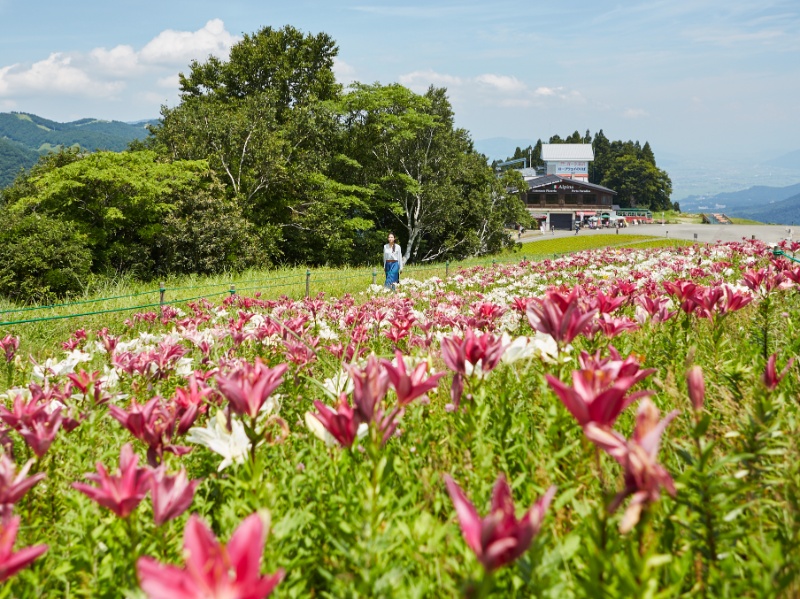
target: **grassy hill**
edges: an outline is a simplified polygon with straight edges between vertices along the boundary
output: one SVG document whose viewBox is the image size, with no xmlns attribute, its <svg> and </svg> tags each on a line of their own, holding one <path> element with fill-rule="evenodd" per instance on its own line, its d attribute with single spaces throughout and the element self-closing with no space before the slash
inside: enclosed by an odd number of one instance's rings
<svg viewBox="0 0 800 599">
<path fill-rule="evenodd" d="M 41 154 L 63 147 L 79 146 L 86 151 L 102 150 L 123 151 L 131 141 L 144 138 L 148 135 L 147 125 L 158 121 L 145 121 L 133 124 L 116 121 L 107 121 L 88 118 L 66 123 L 55 122 L 35 115 L 17 112 L 12 113 L 0 113 L 0 188 L 5 187 L 13 181 L 20 168 L 30 168 L 38 159 Z"/>
</svg>

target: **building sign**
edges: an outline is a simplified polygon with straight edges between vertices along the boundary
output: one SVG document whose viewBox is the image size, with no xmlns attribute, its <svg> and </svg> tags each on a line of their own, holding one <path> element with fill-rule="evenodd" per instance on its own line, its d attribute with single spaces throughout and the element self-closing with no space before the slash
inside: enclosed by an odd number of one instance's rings
<svg viewBox="0 0 800 599">
<path fill-rule="evenodd" d="M 584 161 L 565 161 L 561 162 L 556 162 L 556 167 L 555 174 L 561 176 L 578 176 L 583 175 L 588 176 L 588 162 Z"/>
<path fill-rule="evenodd" d="M 568 183 L 556 183 L 552 187 L 544 188 L 537 188 L 531 189 L 531 193 L 538 193 L 555 194 L 559 193 L 572 194 L 585 194 L 592 193 L 592 190 Z"/>
</svg>

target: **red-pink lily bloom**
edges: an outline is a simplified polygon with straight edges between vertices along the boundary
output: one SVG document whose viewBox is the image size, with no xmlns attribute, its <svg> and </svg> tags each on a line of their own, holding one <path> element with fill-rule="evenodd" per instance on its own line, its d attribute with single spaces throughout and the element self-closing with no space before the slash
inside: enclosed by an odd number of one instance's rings
<svg viewBox="0 0 800 599">
<path fill-rule="evenodd" d="M 572 371 L 573 385 L 568 386 L 552 375 L 546 375 L 547 382 L 582 427 L 592 422 L 600 425 L 611 426 L 625 408 L 638 399 L 654 394 L 654 391 L 640 391 L 628 394 L 629 390 L 636 384 L 654 372 L 656 369 L 641 369 L 638 360 L 632 356 L 622 359 L 614 347 L 609 346 L 610 358 L 601 359 L 599 350 L 593 357 L 583 351 L 579 360 L 583 369 Z"/>
<path fill-rule="evenodd" d="M 0 584 L 15 574 L 20 570 L 28 566 L 48 549 L 48 545 L 40 545 L 28 547 L 14 553 L 13 548 L 19 527 L 20 517 L 14 517 L 0 521 Z"/>
<path fill-rule="evenodd" d="M 6 362 L 10 364 L 14 359 L 19 347 L 19 337 L 16 337 L 9 334 L 0 339 L 0 351 L 3 352 Z"/>
<path fill-rule="evenodd" d="M 251 418 L 256 418 L 262 406 L 283 381 L 283 376 L 288 368 L 288 364 L 280 364 L 272 368 L 267 367 L 258 357 L 253 364 L 245 363 L 238 369 L 226 376 L 222 375 L 217 376 L 217 384 L 221 394 L 229 400 L 231 409 L 238 414 L 247 415 Z"/>
<path fill-rule="evenodd" d="M 409 404 L 415 399 L 424 395 L 438 385 L 439 379 L 443 377 L 445 373 L 436 373 L 425 379 L 428 366 L 427 362 L 420 362 L 409 374 L 402 352 L 395 351 L 395 364 L 388 360 L 383 358 L 381 362 L 392 386 L 397 394 L 398 402 L 402 407 Z"/>
<path fill-rule="evenodd" d="M 263 599 L 269 596 L 285 575 L 282 569 L 271 575 L 261 576 L 260 565 L 267 533 L 266 528 L 259 514 L 253 514 L 244 520 L 234 532 L 227 545 L 221 544 L 203 521 L 196 514 L 190 517 L 184 530 L 184 549 L 186 564 L 184 568 L 162 564 L 150 557 L 142 557 L 136 563 L 141 588 L 149 599 Z"/>
<path fill-rule="evenodd" d="M 686 375 L 688 391 L 694 410 L 698 412 L 702 410 L 703 408 L 705 396 L 705 385 L 703 373 L 700 366 L 695 365 L 689 369 Z"/>
<path fill-rule="evenodd" d="M 88 479 L 98 485 L 96 487 L 88 484 L 77 482 L 72 484 L 72 487 L 88 496 L 92 500 L 114 512 L 119 517 L 124 518 L 128 517 L 144 498 L 149 488 L 149 481 L 151 474 L 150 469 L 137 467 L 138 457 L 134 454 L 131 444 L 127 443 L 121 448 L 119 473 L 111 476 L 100 461 L 96 463 L 97 472 L 84 475 Z"/>
<path fill-rule="evenodd" d="M 150 488 L 155 524 L 159 526 L 181 515 L 191 505 L 197 485 L 201 483 L 199 479 L 189 480 L 185 469 L 181 468 L 177 474 L 171 476 L 167 474 L 163 465 L 154 470 L 150 479 Z"/>
<path fill-rule="evenodd" d="M 770 357 L 762 377 L 762 381 L 769 390 L 774 390 L 780 383 L 787 374 L 794 363 L 795 359 L 793 356 L 778 375 L 776 364 L 778 354 L 774 353 Z"/>
<path fill-rule="evenodd" d="M 504 475 L 501 474 L 496 481 L 493 492 L 491 510 L 483 519 L 479 516 L 476 509 L 458 485 L 449 475 L 444 475 L 447 488 L 454 505 L 465 540 L 487 572 L 491 572 L 515 560 L 527 551 L 533 539 L 539 532 L 545 513 L 557 489 L 552 485 L 521 518 L 517 520 L 510 488 Z"/>
<path fill-rule="evenodd" d="M 624 472 L 625 488 L 618 493 L 609 506 L 609 511 L 614 512 L 621 504 L 627 496 L 632 495 L 631 500 L 620 524 L 620 530 L 624 533 L 632 530 L 639 521 L 643 507 L 660 499 L 660 489 L 665 488 L 673 497 L 676 492 L 673 480 L 666 470 L 657 460 L 661 437 L 667 426 L 678 414 L 677 410 L 671 412 L 664 419 L 660 419 L 660 411 L 647 397 L 640 404 L 632 437 L 628 440 L 609 428 L 591 422 L 583 428 L 587 438 L 606 451 L 622 466 Z"/>
<path fill-rule="evenodd" d="M 353 396 L 356 409 L 360 415 L 361 421 L 369 423 L 373 421 L 375 413 L 388 392 L 389 378 L 386 372 L 381 366 L 377 358 L 373 354 L 368 359 L 363 370 L 354 365 L 346 366 L 354 385 Z"/>
<path fill-rule="evenodd" d="M 177 407 L 175 403 L 166 403 L 161 397 L 156 396 L 143 405 L 139 405 L 136 401 L 132 400 L 128 412 L 117 406 L 109 406 L 109 413 L 116 419 L 138 439 L 148 445 L 147 459 L 150 465 L 154 467 L 161 463 L 164 451 L 179 455 L 184 455 L 192 450 L 188 447 L 172 444 L 172 440 L 175 435 L 178 422 Z"/>
<path fill-rule="evenodd" d="M 499 364 L 506 347 L 501 338 L 489 333 L 477 336 L 473 330 L 469 328 L 465 332 L 463 338 L 456 335 L 452 337 L 446 337 L 441 340 L 442 357 L 449 369 L 453 370 L 455 374 L 451 388 L 451 398 L 454 406 L 458 407 L 463 391 L 465 378 L 475 374 L 480 378 L 492 370 Z"/>
<path fill-rule="evenodd" d="M 311 417 L 316 418 L 342 447 L 350 448 L 358 436 L 359 428 L 363 421 L 359 412 L 350 405 L 346 394 L 342 393 L 339 398 L 339 404 L 336 411 L 317 399 L 314 403 L 317 413 L 309 413 Z"/>
<path fill-rule="evenodd" d="M 0 456 L 0 520 L 10 515 L 13 505 L 19 501 L 33 486 L 46 477 L 45 473 L 38 473 L 28 478 L 27 474 L 34 461 L 31 458 L 17 473 L 14 461 L 3 452 Z"/>
<path fill-rule="evenodd" d="M 581 307 L 578 295 L 578 288 L 574 287 L 569 296 L 556 291 L 549 291 L 543 299 L 534 299 L 528 305 L 526 313 L 529 323 L 533 329 L 552 336 L 560 346 L 570 343 L 575 337 L 586 332 L 589 328 L 593 319 L 597 313 L 596 309 L 585 310 Z"/>
</svg>

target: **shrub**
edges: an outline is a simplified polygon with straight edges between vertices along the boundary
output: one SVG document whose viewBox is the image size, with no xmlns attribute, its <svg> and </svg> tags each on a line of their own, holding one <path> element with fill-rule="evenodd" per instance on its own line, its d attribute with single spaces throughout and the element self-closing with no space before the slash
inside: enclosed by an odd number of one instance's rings
<svg viewBox="0 0 800 599">
<path fill-rule="evenodd" d="M 86 237 L 78 232 L 73 224 L 37 214 L 18 216 L 7 213 L 0 224 L 0 293 L 15 301 L 32 302 L 45 302 L 81 291 L 91 268 L 91 255 L 87 247 Z"/>
</svg>

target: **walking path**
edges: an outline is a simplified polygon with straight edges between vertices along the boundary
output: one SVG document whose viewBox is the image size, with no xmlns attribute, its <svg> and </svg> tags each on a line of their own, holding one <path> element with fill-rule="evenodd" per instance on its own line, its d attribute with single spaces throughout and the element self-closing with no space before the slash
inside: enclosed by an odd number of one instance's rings
<svg viewBox="0 0 800 599">
<path fill-rule="evenodd" d="M 777 243 L 784 239 L 795 240 L 800 240 L 800 231 L 783 225 L 727 225 L 705 224 L 656 224 L 632 226 L 620 230 L 620 234 L 626 234 L 683 239 L 705 243 L 736 241 L 754 238 L 769 243 Z M 557 230 L 553 233 L 548 231 L 544 237 L 539 231 L 527 231 L 521 236 L 520 242 L 530 242 L 553 237 L 566 237 L 575 235 L 574 231 Z M 617 234 L 615 229 L 590 229 L 586 228 L 580 230 L 579 235 L 609 235 L 613 236 Z"/>
</svg>

